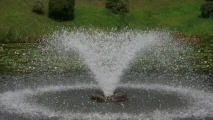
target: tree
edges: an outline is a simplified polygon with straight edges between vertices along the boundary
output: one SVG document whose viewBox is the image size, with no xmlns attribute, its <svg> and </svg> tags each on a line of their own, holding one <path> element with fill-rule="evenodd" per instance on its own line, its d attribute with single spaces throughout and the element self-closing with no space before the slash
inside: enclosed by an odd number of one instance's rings
<svg viewBox="0 0 213 120">
<path fill-rule="evenodd" d="M 205 18 L 213 17 L 213 3 L 212 2 L 208 2 L 208 3 L 203 4 L 200 9 L 201 13 L 201 15 L 204 19 Z"/>
<path fill-rule="evenodd" d="M 57 21 L 65 21 L 74 19 L 74 12 L 75 0 L 49 0 L 49 17 L 56 20 Z"/>
</svg>

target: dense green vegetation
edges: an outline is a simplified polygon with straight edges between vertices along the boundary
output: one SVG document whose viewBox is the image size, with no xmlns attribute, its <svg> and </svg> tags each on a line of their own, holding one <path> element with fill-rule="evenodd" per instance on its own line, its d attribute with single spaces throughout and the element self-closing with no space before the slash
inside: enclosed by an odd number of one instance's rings
<svg viewBox="0 0 213 120">
<path fill-rule="evenodd" d="M 59 22 L 49 18 L 48 11 L 48 4 L 49 0 L 42 0 L 41 4 L 35 0 L 1 0 L 0 3 L 1 7 L 0 8 L 0 46 L 0 68 L 6 69 L 4 67 L 11 69 L 22 70 L 22 65 L 27 63 L 28 68 L 23 68 L 26 70 L 35 68 L 31 66 L 35 66 L 42 61 L 37 60 L 38 56 L 26 56 L 30 53 L 32 55 L 32 53 L 39 54 L 39 51 L 33 50 L 31 44 L 4 44 L 7 43 L 19 43 L 40 42 L 45 35 L 50 34 L 54 31 L 63 28 L 81 27 L 81 26 L 105 30 L 109 28 L 122 28 L 127 26 L 132 29 L 149 29 L 156 28 L 161 29 L 161 28 L 173 31 L 178 31 L 186 35 L 196 34 L 204 41 L 199 43 L 196 55 L 197 67 L 211 72 L 213 68 L 213 53 L 212 49 L 213 45 L 213 38 L 211 37 L 213 34 L 213 18 L 202 18 L 200 8 L 207 1 L 203 0 L 133 0 L 129 0 L 129 12 L 124 14 L 115 14 L 110 10 L 105 8 L 106 2 L 105 0 L 76 0 L 74 13 L 75 19 L 68 21 Z M 42 14 L 33 13 L 34 6 L 39 3 L 41 7 Z M 81 65 L 78 61 L 69 69 L 78 69 Z"/>
<path fill-rule="evenodd" d="M 110 10 L 114 13 L 116 14 L 121 13 L 121 14 L 129 12 L 129 1 L 127 0 L 106 0 L 106 8 Z"/>
<path fill-rule="evenodd" d="M 48 12 L 49 17 L 57 21 L 66 21 L 74 19 L 74 12 L 75 0 L 49 0 L 48 9 L 49 14 Z"/>
<path fill-rule="evenodd" d="M 213 17 L 213 2 L 206 2 L 208 3 L 203 4 L 200 9 L 201 11 L 201 15 L 204 19 L 205 18 Z"/>
</svg>

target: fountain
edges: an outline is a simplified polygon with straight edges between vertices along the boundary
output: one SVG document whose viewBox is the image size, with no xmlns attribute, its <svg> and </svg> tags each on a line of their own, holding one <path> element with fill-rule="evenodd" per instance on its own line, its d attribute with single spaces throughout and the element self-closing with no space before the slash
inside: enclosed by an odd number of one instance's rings
<svg viewBox="0 0 213 120">
<path fill-rule="evenodd" d="M 105 96 L 113 95 L 114 90 L 116 89 L 119 82 L 120 77 L 122 76 L 123 72 L 128 66 L 131 61 L 135 56 L 138 51 L 145 49 L 152 48 L 152 46 L 156 46 L 164 44 L 169 38 L 168 33 L 164 32 L 164 33 L 157 31 L 136 32 L 132 30 L 116 32 L 116 30 L 111 30 L 111 32 L 104 32 L 99 30 L 91 32 L 86 32 L 92 30 L 88 30 L 80 29 L 82 30 L 69 32 L 65 30 L 60 33 L 55 33 L 49 41 L 50 47 L 54 46 L 55 53 L 60 52 L 56 54 L 66 54 L 67 52 L 74 51 L 79 54 L 85 64 L 88 65 L 89 69 L 94 73 L 96 81 L 97 81 Z"/>
<path fill-rule="evenodd" d="M 193 54 L 193 48 L 177 42 L 172 42 L 170 32 L 165 30 L 156 30 L 138 31 L 126 29 L 120 31 L 113 29 L 108 31 L 94 30 L 88 30 L 84 28 L 79 29 L 56 31 L 49 39 L 45 39 L 45 46 L 40 46 L 43 62 L 39 66 L 41 70 L 45 69 L 45 71 L 35 72 L 26 72 L 0 73 L 3 80 L 7 81 L 6 84 L 0 84 L 0 119 L 7 120 L 15 119 L 24 120 L 61 120 L 84 119 L 152 119 L 156 120 L 185 119 L 213 119 L 213 92 L 212 85 L 205 81 L 211 79 L 209 75 L 194 72 L 191 68 L 192 61 L 187 61 L 183 56 Z M 46 72 L 47 67 L 56 69 L 63 65 L 66 68 L 71 68 L 76 61 L 82 71 L 78 72 L 69 70 L 63 71 L 50 71 Z M 121 95 L 124 100 L 116 102 L 112 100 L 107 101 L 103 100 L 116 95 Z M 91 93 L 93 98 L 101 98 L 101 102 L 91 100 Z M 128 100 L 126 96 L 121 94 L 127 94 Z M 98 96 L 103 94 L 105 96 Z"/>
</svg>

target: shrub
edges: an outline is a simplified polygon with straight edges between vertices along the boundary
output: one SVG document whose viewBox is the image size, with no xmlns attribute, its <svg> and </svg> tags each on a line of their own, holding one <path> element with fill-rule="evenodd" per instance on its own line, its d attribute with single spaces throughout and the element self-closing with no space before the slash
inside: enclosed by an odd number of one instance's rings
<svg viewBox="0 0 213 120">
<path fill-rule="evenodd" d="M 40 1 L 36 1 L 33 6 L 32 12 L 33 12 L 37 14 L 44 14 L 44 6 L 42 2 Z"/>
<path fill-rule="evenodd" d="M 128 9 L 129 4 L 128 0 L 107 0 L 106 4 L 106 8 L 110 9 L 112 12 L 118 14 L 118 13 L 122 13 L 129 12 L 129 7 Z"/>
<path fill-rule="evenodd" d="M 7 33 L 6 35 L 6 31 L 2 30 L 0 32 L 0 37 L 1 35 L 0 39 L 0 43 L 5 43 Z"/>
<path fill-rule="evenodd" d="M 207 0 L 205 1 L 209 1 L 213 2 L 213 0 Z"/>
<path fill-rule="evenodd" d="M 74 12 L 75 0 L 49 0 L 49 17 L 56 20 L 57 21 L 63 21 L 70 20 L 74 19 Z"/>
<path fill-rule="evenodd" d="M 16 29 L 14 27 L 10 27 L 12 28 L 9 28 L 8 33 L 6 35 L 5 42 L 9 42 L 14 43 L 16 42 L 17 34 L 16 33 Z"/>
<path fill-rule="evenodd" d="M 213 17 L 213 3 L 211 2 L 207 3 L 206 3 L 202 5 L 200 9 L 201 13 L 201 17 L 206 18 Z"/>
</svg>

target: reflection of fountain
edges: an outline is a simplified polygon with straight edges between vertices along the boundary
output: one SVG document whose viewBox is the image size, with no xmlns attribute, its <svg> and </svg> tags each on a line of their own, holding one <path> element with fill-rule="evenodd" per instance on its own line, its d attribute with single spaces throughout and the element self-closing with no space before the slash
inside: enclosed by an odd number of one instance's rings
<svg viewBox="0 0 213 120">
<path fill-rule="evenodd" d="M 76 30 L 69 32 L 67 30 L 54 34 L 52 38 L 47 42 L 47 46 L 42 48 L 44 56 L 53 66 L 57 63 L 70 65 L 65 61 L 73 58 L 69 55 L 74 56 L 73 52 L 86 64 L 89 70 L 78 73 L 74 72 L 58 72 L 24 73 L 0 73 L 2 77 L 9 81 L 4 85 L 0 84 L 0 119 L 7 120 L 15 119 L 24 120 L 50 120 L 95 119 L 159 119 L 163 120 L 178 119 L 213 119 L 213 95 L 212 86 L 204 82 L 210 78 L 207 75 L 190 72 L 190 67 L 190 63 L 185 61 L 183 65 L 184 58 L 180 56 L 180 52 L 190 54 L 191 50 L 188 46 L 187 50 L 182 44 L 170 43 L 170 37 L 168 32 L 156 31 L 133 31 L 129 30 L 118 32 L 100 32 L 102 31 L 90 32 Z M 128 96 L 128 100 L 120 102 L 98 102 L 92 101 L 90 95 L 95 92 L 109 96 L 114 92 L 119 94 L 124 93 Z M 182 67 L 185 67 L 189 70 L 178 70 Z M 94 78 L 98 84 L 93 83 Z M 90 70 L 95 75 L 91 76 Z M 57 58 L 57 60 L 51 61 L 53 58 Z"/>
</svg>

